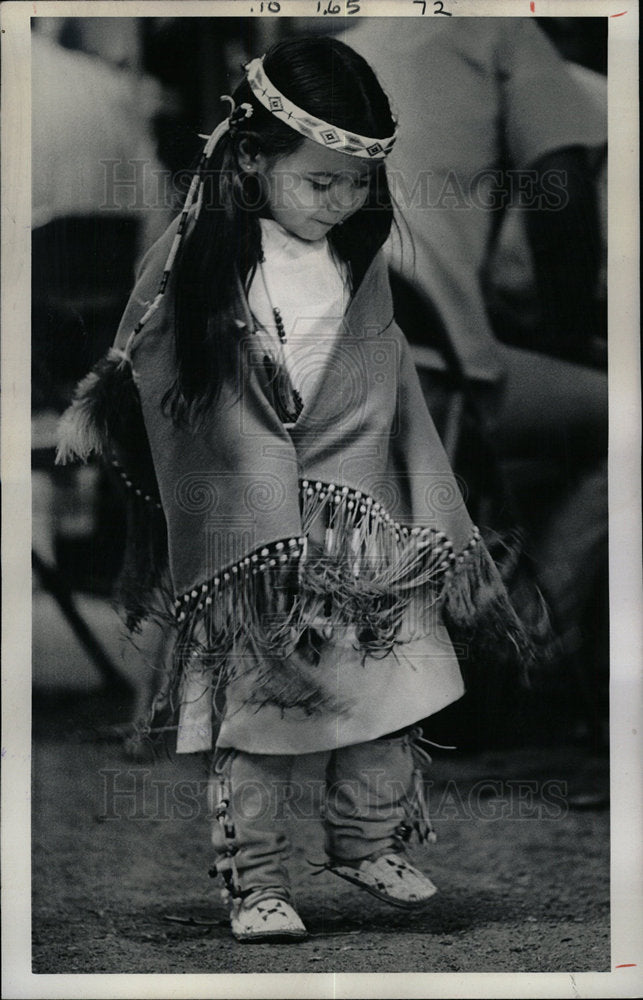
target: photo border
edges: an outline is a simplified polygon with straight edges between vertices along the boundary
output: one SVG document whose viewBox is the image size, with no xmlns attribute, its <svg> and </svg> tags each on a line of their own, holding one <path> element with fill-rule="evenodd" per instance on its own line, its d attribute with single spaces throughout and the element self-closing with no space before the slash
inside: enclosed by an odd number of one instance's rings
<svg viewBox="0 0 643 1000">
<path fill-rule="evenodd" d="M 643 684 L 641 667 L 643 647 L 641 570 L 640 389 L 638 266 L 638 4 L 628 0 L 483 0 L 444 0 L 453 16 L 533 16 L 535 7 L 539 16 L 604 16 L 609 18 L 609 78 L 608 245 L 610 438 L 609 442 L 611 803 L 612 809 L 611 908 L 613 969 L 608 973 L 493 973 L 214 975 L 33 975 L 30 971 L 30 788 L 31 740 L 30 387 L 30 21 L 32 17 L 249 16 L 253 0 L 150 0 L 146 2 L 55 0 L 28 3 L 20 0 L 2 5 L 2 287 L 3 675 L 2 812 L 3 886 L 3 995 L 7 997 L 355 997 L 638 997 L 643 986 L 643 785 L 641 781 Z M 360 0 L 361 16 L 423 16 L 410 0 Z M 311 16 L 315 0 L 281 0 L 281 16 Z"/>
</svg>

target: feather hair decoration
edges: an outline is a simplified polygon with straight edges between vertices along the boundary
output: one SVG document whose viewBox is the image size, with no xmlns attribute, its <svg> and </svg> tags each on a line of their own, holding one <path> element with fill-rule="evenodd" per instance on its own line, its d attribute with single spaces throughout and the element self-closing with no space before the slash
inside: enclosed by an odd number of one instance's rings
<svg viewBox="0 0 643 1000">
<path fill-rule="evenodd" d="M 78 385 L 71 404 L 59 421 L 56 463 L 63 464 L 75 460 L 88 461 L 94 456 L 105 466 L 125 489 L 127 525 L 125 559 L 119 578 L 116 595 L 126 612 L 128 629 L 136 629 L 149 610 L 159 605 L 159 594 L 170 600 L 167 579 L 167 529 L 143 418 L 140 399 L 130 361 L 119 351 L 112 349 Z"/>
<path fill-rule="evenodd" d="M 123 428 L 134 426 L 133 416 L 140 417 L 140 402 L 130 363 L 121 352 L 112 348 L 76 387 L 72 403 L 62 415 L 58 424 L 56 464 L 63 465 L 75 460 L 86 462 L 92 455 L 108 459 L 115 440 L 123 442 Z M 120 424 L 120 435 L 115 423 Z"/>
</svg>

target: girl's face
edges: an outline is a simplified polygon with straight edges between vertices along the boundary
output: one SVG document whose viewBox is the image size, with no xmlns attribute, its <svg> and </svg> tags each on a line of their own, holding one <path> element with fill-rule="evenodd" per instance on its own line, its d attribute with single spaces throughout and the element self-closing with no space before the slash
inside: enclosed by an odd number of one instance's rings
<svg viewBox="0 0 643 1000">
<path fill-rule="evenodd" d="M 261 170 L 266 185 L 267 207 L 271 216 L 289 232 L 303 240 L 314 241 L 324 238 L 332 227 L 342 222 L 361 208 L 367 200 L 370 180 L 378 164 L 321 145 L 306 138 L 293 153 L 277 159 L 269 159 L 259 154 L 253 164 Z"/>
</svg>

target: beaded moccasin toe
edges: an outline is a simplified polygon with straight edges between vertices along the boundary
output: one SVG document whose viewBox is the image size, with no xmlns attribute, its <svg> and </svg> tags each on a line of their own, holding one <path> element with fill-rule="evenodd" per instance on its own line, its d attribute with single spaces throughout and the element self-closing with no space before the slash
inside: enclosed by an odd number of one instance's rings
<svg viewBox="0 0 643 1000">
<path fill-rule="evenodd" d="M 393 905 L 409 909 L 423 907 L 438 890 L 429 878 L 406 861 L 404 857 L 392 851 L 373 860 L 366 859 L 357 867 L 339 863 L 328 863 L 327 869 L 342 878 L 364 889 L 373 895 Z"/>
<path fill-rule="evenodd" d="M 293 907 L 285 899 L 274 897 L 262 898 L 255 902 L 245 901 L 231 910 L 231 931 L 236 940 L 242 942 L 258 942 L 270 940 L 291 941 L 304 939 L 307 935 L 307 930 Z"/>
</svg>

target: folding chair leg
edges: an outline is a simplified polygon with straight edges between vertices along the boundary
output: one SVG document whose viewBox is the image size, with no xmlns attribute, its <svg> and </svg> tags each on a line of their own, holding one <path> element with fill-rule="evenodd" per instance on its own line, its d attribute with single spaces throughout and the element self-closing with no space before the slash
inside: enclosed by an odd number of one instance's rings
<svg viewBox="0 0 643 1000">
<path fill-rule="evenodd" d="M 133 695 L 134 689 L 128 680 L 117 670 L 104 648 L 80 614 L 75 605 L 71 590 L 54 567 L 48 566 L 36 552 L 32 550 L 32 564 L 39 576 L 44 587 L 55 599 L 69 625 L 99 670 L 106 684 L 114 692 L 129 696 Z"/>
</svg>

